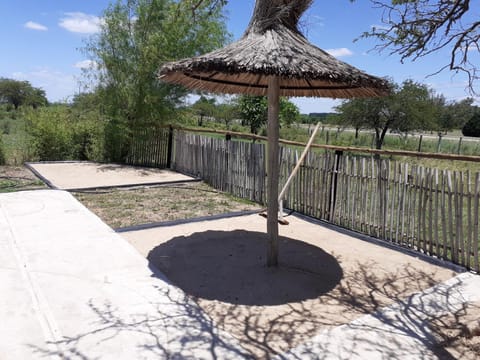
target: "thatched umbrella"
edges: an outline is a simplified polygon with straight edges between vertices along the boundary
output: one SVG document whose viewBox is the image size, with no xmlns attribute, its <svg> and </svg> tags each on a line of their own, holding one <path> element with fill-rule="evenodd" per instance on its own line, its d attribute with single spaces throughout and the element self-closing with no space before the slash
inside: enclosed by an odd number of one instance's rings
<svg viewBox="0 0 480 360">
<path fill-rule="evenodd" d="M 268 183 L 267 201 L 268 205 L 267 231 L 269 236 L 267 266 L 276 266 L 278 262 L 278 205 L 279 149 L 278 143 L 279 135 L 278 113 L 279 113 L 279 96 L 299 96 L 343 98 L 382 96 L 388 94 L 389 89 L 387 81 L 367 74 L 335 58 L 307 41 L 298 28 L 298 22 L 301 16 L 311 4 L 313 0 L 257 0 L 253 16 L 245 33 L 241 39 L 221 49 L 196 57 L 166 64 L 159 70 L 159 77 L 162 81 L 184 85 L 189 88 L 219 93 L 239 93 L 255 95 L 268 95 Z"/>
</svg>

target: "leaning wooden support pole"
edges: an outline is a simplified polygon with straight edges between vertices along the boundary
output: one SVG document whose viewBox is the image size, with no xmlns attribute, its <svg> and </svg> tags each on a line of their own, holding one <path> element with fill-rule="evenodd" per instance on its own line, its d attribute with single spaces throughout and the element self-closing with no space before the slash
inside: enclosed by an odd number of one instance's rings
<svg viewBox="0 0 480 360">
<path fill-rule="evenodd" d="M 320 125 L 320 121 L 316 126 L 305 148 L 304 149 L 302 154 L 296 165 L 293 170 L 282 189 L 279 195 L 279 201 L 282 201 L 283 197 L 288 189 L 289 186 L 291 182 L 295 176 L 304 160 L 313 142 Z"/>
<path fill-rule="evenodd" d="M 279 113 L 280 82 L 278 77 L 273 76 L 268 79 L 268 125 L 267 129 L 268 141 L 268 153 L 267 162 L 268 160 L 267 187 L 268 191 L 267 196 L 267 231 L 268 235 L 267 262 L 267 267 L 278 266 L 278 248 L 279 244 L 278 223 L 278 197 L 279 175 L 279 123 L 278 119 Z"/>
<path fill-rule="evenodd" d="M 278 198 L 279 204 L 279 214 L 278 221 L 282 224 L 288 224 L 283 217 L 283 198 L 291 182 L 295 176 L 304 160 L 313 142 L 320 125 L 320 122 L 318 122 L 312 133 L 310 138 L 301 156 L 293 170 L 282 189 L 280 193 Z"/>
</svg>

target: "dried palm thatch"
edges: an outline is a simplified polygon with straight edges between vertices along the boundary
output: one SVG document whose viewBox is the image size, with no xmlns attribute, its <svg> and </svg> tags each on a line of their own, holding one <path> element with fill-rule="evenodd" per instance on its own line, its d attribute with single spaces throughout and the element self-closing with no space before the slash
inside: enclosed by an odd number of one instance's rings
<svg viewBox="0 0 480 360">
<path fill-rule="evenodd" d="M 298 22 L 303 13 L 311 4 L 313 0 L 257 0 L 253 17 L 245 33 L 241 39 L 223 48 L 201 56 L 165 64 L 159 71 L 159 77 L 162 81 L 181 84 L 189 88 L 220 93 L 241 93 L 255 95 L 267 95 L 268 77 L 273 75 L 280 77 L 280 96 L 303 96 L 341 98 L 382 96 L 388 93 L 388 85 L 385 80 L 367 74 L 339 60 L 308 42 L 298 29 Z"/>
</svg>

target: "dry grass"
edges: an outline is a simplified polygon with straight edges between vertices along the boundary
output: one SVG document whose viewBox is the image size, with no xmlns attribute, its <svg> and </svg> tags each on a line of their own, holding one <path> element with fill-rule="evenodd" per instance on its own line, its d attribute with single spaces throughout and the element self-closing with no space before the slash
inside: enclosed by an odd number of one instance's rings
<svg viewBox="0 0 480 360">
<path fill-rule="evenodd" d="M 149 223 L 201 217 L 231 212 L 260 209 L 258 205 L 247 201 L 238 199 L 226 194 L 218 192 L 204 183 L 189 183 L 172 186 L 146 187 L 134 189 L 114 189 L 110 191 L 74 193 L 77 199 L 113 228 L 117 228 Z"/>
</svg>

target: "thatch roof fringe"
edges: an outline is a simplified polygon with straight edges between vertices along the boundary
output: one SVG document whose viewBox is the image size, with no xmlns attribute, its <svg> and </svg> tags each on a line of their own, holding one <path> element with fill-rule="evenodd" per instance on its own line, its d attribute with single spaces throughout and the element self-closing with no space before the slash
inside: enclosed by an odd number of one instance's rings
<svg viewBox="0 0 480 360">
<path fill-rule="evenodd" d="M 245 93 L 255 95 L 266 95 L 269 76 L 276 76 L 280 78 L 281 96 L 307 96 L 341 98 L 350 97 L 367 97 L 384 95 L 389 92 L 388 81 L 369 75 L 339 60 L 308 42 L 298 29 L 298 23 L 301 16 L 311 4 L 313 0 L 257 0 L 253 17 L 246 32 L 241 39 L 223 48 L 201 56 L 165 64 L 159 72 L 159 78 L 167 82 L 178 83 L 190 88 L 221 93 Z"/>
</svg>

